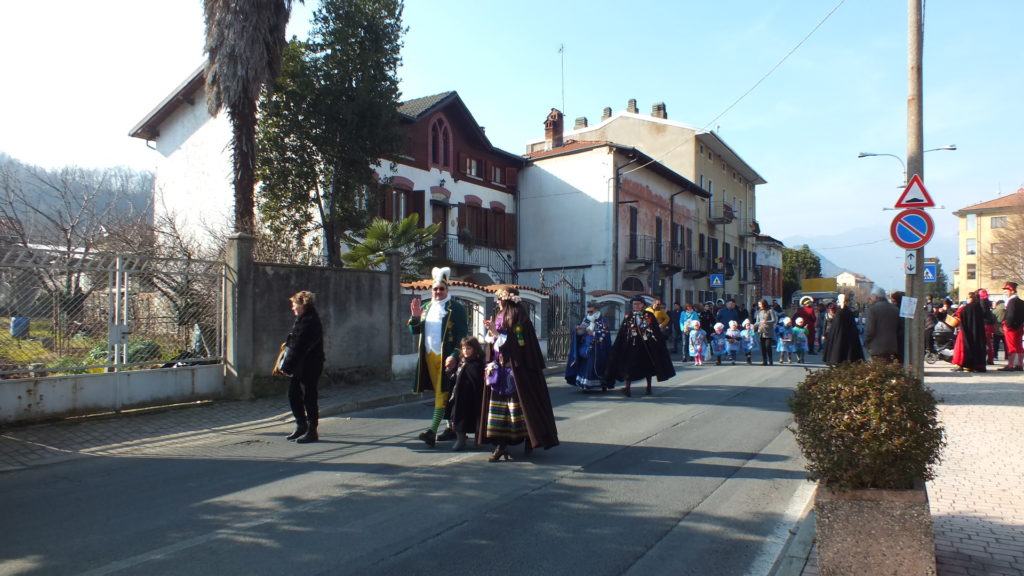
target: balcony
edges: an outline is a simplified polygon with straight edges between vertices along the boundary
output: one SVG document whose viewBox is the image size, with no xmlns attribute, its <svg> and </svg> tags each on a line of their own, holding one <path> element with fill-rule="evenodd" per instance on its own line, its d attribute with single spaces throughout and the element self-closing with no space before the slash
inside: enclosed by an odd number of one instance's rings
<svg viewBox="0 0 1024 576">
<path fill-rule="evenodd" d="M 495 282 L 510 283 L 518 283 L 518 274 L 511 262 L 500 250 L 484 245 L 478 244 L 471 247 L 464 242 L 456 235 L 449 234 L 445 236 L 443 242 L 440 236 L 434 240 L 434 257 L 447 262 L 456 267 L 463 268 L 472 268 L 487 272 Z"/>
<path fill-rule="evenodd" d="M 751 219 L 747 219 L 739 222 L 739 236 L 742 238 L 755 237 L 759 235 L 760 233 L 759 223 L 755 220 Z"/>
<path fill-rule="evenodd" d="M 735 218 L 735 214 L 732 206 L 722 201 L 716 201 L 712 200 L 710 207 L 709 222 L 717 224 L 727 224 L 732 222 Z"/>
<path fill-rule="evenodd" d="M 707 262 L 707 258 L 705 253 L 696 253 L 692 250 L 681 250 L 683 261 L 683 273 L 684 277 L 694 279 L 705 277 L 708 273 L 709 269 Z"/>
<path fill-rule="evenodd" d="M 718 274 L 722 274 L 726 280 L 731 280 L 735 274 L 735 268 L 732 260 L 728 258 L 718 258 L 708 258 L 708 265 L 711 273 Z"/>
<path fill-rule="evenodd" d="M 627 262 L 644 263 L 663 262 L 663 243 L 659 243 L 655 237 L 647 235 L 630 234 L 627 247 Z"/>
</svg>

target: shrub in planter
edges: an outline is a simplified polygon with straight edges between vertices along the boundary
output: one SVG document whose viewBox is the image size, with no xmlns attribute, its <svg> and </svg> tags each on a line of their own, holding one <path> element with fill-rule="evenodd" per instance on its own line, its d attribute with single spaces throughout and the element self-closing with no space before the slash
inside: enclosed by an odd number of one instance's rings
<svg viewBox="0 0 1024 576">
<path fill-rule="evenodd" d="M 931 479 L 945 443 L 944 432 L 937 419 L 936 399 L 920 378 L 898 365 L 879 362 L 847 363 L 808 373 L 788 402 L 794 416 L 796 439 L 807 461 L 808 478 L 834 489 L 910 489 L 917 482 Z"/>
</svg>

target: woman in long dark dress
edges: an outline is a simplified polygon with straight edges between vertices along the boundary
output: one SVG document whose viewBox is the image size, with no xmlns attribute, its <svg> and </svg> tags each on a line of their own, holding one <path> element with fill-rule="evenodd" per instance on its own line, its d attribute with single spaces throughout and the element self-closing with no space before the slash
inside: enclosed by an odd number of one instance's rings
<svg viewBox="0 0 1024 576">
<path fill-rule="evenodd" d="M 566 381 L 584 391 L 596 389 L 605 390 L 602 380 L 610 349 L 610 333 L 608 325 L 596 303 L 589 303 L 587 309 L 587 315 L 577 327 L 570 341 L 570 351 L 565 373 Z"/>
<path fill-rule="evenodd" d="M 292 352 L 286 356 L 279 372 L 290 378 L 288 394 L 291 409 L 296 422 L 296 430 L 286 438 L 300 443 L 318 442 L 318 381 L 324 365 L 323 334 L 322 325 L 315 306 L 315 295 L 308 291 L 300 291 L 290 297 L 292 311 L 295 316 L 295 321 L 286 341 L 287 346 Z"/>
<path fill-rule="evenodd" d="M 958 366 L 955 371 L 985 372 L 987 359 L 987 339 L 985 333 L 985 313 L 977 296 L 977 292 L 970 292 L 966 303 L 957 310 L 955 314 L 960 320 L 959 330 L 956 337 L 953 354 L 952 363 Z"/>
<path fill-rule="evenodd" d="M 488 461 L 509 460 L 508 446 L 524 442 L 527 456 L 536 447 L 551 448 L 559 444 L 553 410 L 544 374 L 545 362 L 532 322 L 516 288 L 504 286 L 495 293 L 498 304 L 498 315 L 484 322 L 491 344 L 491 356 L 485 369 L 486 383 L 483 392 L 482 411 L 477 433 L 477 444 L 490 443 L 497 446 Z"/>
<path fill-rule="evenodd" d="M 847 303 L 845 294 L 839 294 L 834 317 L 831 322 L 827 335 L 823 357 L 824 362 L 829 365 L 836 365 L 846 362 L 864 361 L 864 353 L 855 316 Z"/>
</svg>

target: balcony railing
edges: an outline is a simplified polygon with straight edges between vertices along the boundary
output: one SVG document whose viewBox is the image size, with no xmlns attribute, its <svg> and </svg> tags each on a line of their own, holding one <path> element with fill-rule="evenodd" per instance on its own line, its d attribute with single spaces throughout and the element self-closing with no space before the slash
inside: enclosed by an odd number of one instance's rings
<svg viewBox="0 0 1024 576">
<path fill-rule="evenodd" d="M 664 242 L 657 242 L 657 238 L 649 235 L 631 234 L 629 236 L 627 250 L 627 260 L 635 262 L 664 262 L 663 255 Z"/>
<path fill-rule="evenodd" d="M 751 219 L 745 219 L 739 222 L 739 237 L 753 237 L 759 235 L 760 233 L 759 223 L 755 220 Z"/>
<path fill-rule="evenodd" d="M 709 221 L 713 223 L 731 223 L 735 218 L 735 214 L 731 205 L 722 201 L 712 201 L 710 208 Z"/>
<path fill-rule="evenodd" d="M 518 274 L 511 262 L 497 249 L 477 244 L 471 248 L 460 241 L 457 235 L 449 234 L 445 239 L 443 247 L 445 259 L 457 266 L 467 266 L 485 269 L 495 280 L 501 283 L 518 283 Z M 438 246 L 435 242 L 435 256 L 438 251 Z"/>
</svg>

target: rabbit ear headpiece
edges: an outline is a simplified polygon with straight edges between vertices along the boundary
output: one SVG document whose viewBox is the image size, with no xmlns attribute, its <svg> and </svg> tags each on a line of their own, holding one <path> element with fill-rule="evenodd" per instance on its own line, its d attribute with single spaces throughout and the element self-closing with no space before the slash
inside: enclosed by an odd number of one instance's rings
<svg viewBox="0 0 1024 576">
<path fill-rule="evenodd" d="M 432 287 L 440 285 L 448 286 L 451 269 L 448 267 L 439 268 L 435 267 L 432 270 L 432 279 L 433 277 Z"/>
</svg>

